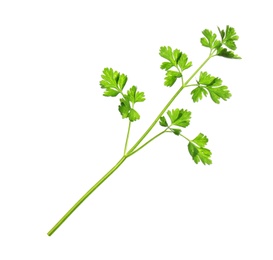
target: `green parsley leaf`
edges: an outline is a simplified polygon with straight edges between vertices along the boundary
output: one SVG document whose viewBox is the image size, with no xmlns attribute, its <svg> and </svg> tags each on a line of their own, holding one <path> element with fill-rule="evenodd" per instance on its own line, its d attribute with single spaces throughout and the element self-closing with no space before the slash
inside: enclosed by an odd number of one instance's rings
<svg viewBox="0 0 273 260">
<path fill-rule="evenodd" d="M 199 146 L 200 147 L 205 147 L 208 142 L 208 138 L 204 135 L 205 134 L 199 133 L 197 137 L 196 137 L 191 141 L 193 142 Z"/>
<path fill-rule="evenodd" d="M 230 91 L 229 91 L 227 86 L 222 86 L 218 87 L 207 87 L 208 90 L 210 94 L 211 98 L 215 103 L 219 104 L 221 99 L 225 101 L 231 97 L 231 95 Z"/>
<path fill-rule="evenodd" d="M 220 33 L 222 39 L 222 43 L 230 49 L 232 50 L 236 50 L 237 48 L 235 42 L 235 41 L 239 39 L 239 37 L 236 33 L 235 29 L 234 28 L 227 25 L 226 27 L 226 31 L 222 30 L 218 27 L 218 29 Z"/>
<path fill-rule="evenodd" d="M 216 39 L 217 35 L 211 31 L 207 29 L 206 29 L 202 31 L 202 34 L 206 37 L 202 37 L 201 40 L 201 44 L 205 47 L 209 47 L 211 49 L 216 49 L 220 47 L 221 46 L 221 42 L 220 41 Z"/>
<path fill-rule="evenodd" d="M 211 151 L 204 147 L 207 145 L 208 141 L 208 139 L 204 134 L 200 133 L 199 133 L 197 137 L 196 137 L 191 141 L 189 142 L 188 147 L 189 152 L 193 159 L 195 163 L 202 161 L 203 164 L 211 164 L 212 162 L 210 158 L 211 154 Z"/>
<path fill-rule="evenodd" d="M 191 91 L 193 101 L 196 102 L 197 102 L 203 98 L 203 94 L 205 96 L 207 96 L 208 93 L 206 89 L 202 87 L 197 87 Z"/>
<path fill-rule="evenodd" d="M 163 115 L 161 118 L 160 116 L 159 123 L 160 125 L 164 127 L 168 127 L 168 124 L 165 117 Z"/>
<path fill-rule="evenodd" d="M 172 125 L 183 127 L 185 128 L 186 127 L 189 125 L 191 116 L 191 112 L 187 110 L 181 109 L 172 109 L 174 110 L 169 110 L 167 113 L 171 121 Z"/>
<path fill-rule="evenodd" d="M 168 60 L 172 66 L 175 66 L 182 53 L 177 49 L 176 48 L 173 52 L 172 49 L 170 46 L 164 46 L 160 48 L 160 56 Z M 162 67 L 163 63 L 161 66 Z"/>
<path fill-rule="evenodd" d="M 205 37 L 201 37 L 201 43 L 202 45 L 211 49 L 215 55 L 220 56 L 227 58 L 237 59 L 241 59 L 238 55 L 233 52 L 232 50 L 236 50 L 237 48 L 235 41 L 239 40 L 239 36 L 236 34 L 235 29 L 229 26 L 226 26 L 226 30 L 221 30 L 218 26 L 218 30 L 220 34 L 221 38 L 221 40 L 217 40 L 217 38 L 216 34 L 211 31 L 207 29 L 205 29 L 202 33 Z M 231 50 L 222 47 L 222 45 L 224 45 Z"/>
<path fill-rule="evenodd" d="M 131 107 L 128 96 L 124 95 L 124 98 L 120 99 L 120 101 L 119 110 L 121 114 L 123 119 L 126 118 L 130 117 L 129 116 L 129 112 L 130 114 Z"/>
<path fill-rule="evenodd" d="M 221 37 L 222 40 L 222 42 L 225 36 L 225 31 L 220 29 L 221 28 L 217 27 Z"/>
<path fill-rule="evenodd" d="M 197 147 L 191 142 L 189 142 L 188 145 L 188 150 L 190 154 L 195 162 L 198 163 L 198 161 L 196 162 L 196 160 L 194 158 L 197 156 L 198 152 L 198 147 Z"/>
<path fill-rule="evenodd" d="M 181 132 L 181 129 L 174 128 L 170 128 L 170 129 L 175 135 L 179 136 Z"/>
<path fill-rule="evenodd" d="M 174 66 L 172 63 L 168 62 L 163 62 L 160 67 L 162 69 L 168 70 Z"/>
<path fill-rule="evenodd" d="M 121 114 L 123 119 L 126 118 L 130 118 L 128 119 L 132 122 L 137 120 L 140 119 L 140 116 L 137 111 L 133 108 L 132 107 L 130 103 L 130 99 L 128 95 L 123 95 L 125 96 L 121 99 L 120 100 L 119 110 Z"/>
<path fill-rule="evenodd" d="M 111 68 L 106 68 L 103 70 L 103 74 L 101 75 L 102 79 L 100 82 L 100 84 L 101 88 L 105 89 L 103 96 L 110 96 L 114 97 L 121 93 L 127 81 L 127 76 L 123 74 L 121 76 L 119 72 L 115 71 Z"/>
<path fill-rule="evenodd" d="M 209 165 L 212 164 L 211 155 L 212 154 L 210 150 L 206 148 L 199 147 L 195 145 L 191 142 L 189 142 L 188 146 L 188 150 L 194 161 L 197 165 L 200 161 L 205 165 Z"/>
<path fill-rule="evenodd" d="M 200 74 L 198 83 L 202 85 L 210 86 L 215 85 L 213 84 L 220 85 L 222 82 L 223 81 L 219 78 L 217 78 L 211 75 L 206 72 L 201 72 Z"/>
<path fill-rule="evenodd" d="M 128 78 L 127 77 L 126 75 L 122 74 L 119 76 L 118 83 L 118 85 L 120 90 L 124 90 L 123 89 L 126 83 Z"/>
<path fill-rule="evenodd" d="M 182 72 L 192 66 L 192 62 L 188 62 L 188 58 L 186 54 L 181 52 L 180 50 L 176 49 L 173 52 L 172 49 L 173 48 L 164 46 L 160 48 L 160 56 L 168 60 L 170 62 L 164 62 L 162 63 L 160 68 L 163 69 L 168 70 L 174 66 L 177 67 L 177 64 L 180 68 Z"/>
<path fill-rule="evenodd" d="M 237 59 L 241 59 L 241 57 L 236 54 L 232 51 L 229 51 L 225 48 L 220 48 L 217 53 L 217 56 L 221 56 L 226 58 Z"/>
<path fill-rule="evenodd" d="M 168 47 L 164 46 L 160 48 L 160 56 L 168 60 L 168 62 L 164 61 L 161 65 L 160 68 L 167 71 L 166 74 L 165 78 L 164 85 L 170 87 L 175 83 L 178 78 L 182 77 L 182 72 L 192 66 L 192 62 L 188 62 L 188 58 L 186 54 L 182 53 L 180 50 L 176 49 L 173 52 L 171 47 Z M 173 67 L 176 67 L 177 71 L 169 70 Z"/>
<path fill-rule="evenodd" d="M 189 125 L 191 116 L 191 112 L 188 111 L 183 109 L 175 109 L 167 111 L 167 113 L 171 121 L 171 125 L 169 126 L 167 121 L 165 117 L 164 116 L 160 117 L 159 122 L 160 125 L 164 127 L 168 127 L 175 135 L 180 135 L 181 133 L 181 129 L 173 128 L 169 128 L 172 126 L 186 127 Z"/>
<path fill-rule="evenodd" d="M 160 53 L 159 51 L 160 56 L 168 60 L 172 65 L 173 66 L 175 66 L 175 60 L 174 60 L 172 48 L 169 46 L 165 47 L 167 46 L 162 46 L 160 49 Z"/>
<path fill-rule="evenodd" d="M 235 41 L 236 41 L 240 38 L 239 37 L 236 33 L 235 29 L 234 28 L 227 25 L 226 28 L 226 30 L 221 30 L 218 26 L 218 30 L 221 36 L 222 42 L 222 44 L 229 48 L 231 50 L 221 47 L 217 49 L 217 55 L 220 56 L 227 58 L 238 59 L 242 59 L 232 51 L 237 49 L 237 47 Z"/>
<path fill-rule="evenodd" d="M 140 119 L 140 116 L 136 110 L 132 108 L 130 111 L 129 116 L 129 120 L 132 122 L 137 120 Z"/>
<path fill-rule="evenodd" d="M 181 70 L 182 71 L 183 71 L 191 67 L 192 66 L 192 62 L 190 62 L 192 61 L 188 62 L 188 58 L 186 54 L 184 53 L 183 53 L 178 61 L 178 64 Z"/>
<path fill-rule="evenodd" d="M 173 51 L 173 58 L 175 62 L 175 65 L 177 65 L 179 60 L 182 55 L 182 52 L 180 50 L 176 49 Z"/>
<path fill-rule="evenodd" d="M 199 77 L 199 81 L 197 81 L 198 85 L 198 87 L 191 91 L 193 102 L 197 102 L 202 99 L 203 95 L 207 97 L 207 92 L 209 92 L 211 98 L 215 103 L 219 104 L 221 99 L 225 101 L 232 96 L 227 86 L 222 86 L 222 80 L 209 74 L 206 72 L 201 72 Z"/>
<path fill-rule="evenodd" d="M 144 92 L 139 92 L 138 93 L 137 88 L 136 86 L 132 86 L 127 92 L 128 97 L 129 99 L 133 104 L 137 102 L 141 102 L 145 101 L 145 99 Z"/>
<path fill-rule="evenodd" d="M 109 96 L 113 97 L 117 96 L 120 92 L 116 90 L 109 88 L 105 90 L 103 94 L 105 96 L 109 97 Z"/>
<path fill-rule="evenodd" d="M 182 74 L 179 72 L 170 70 L 168 71 L 167 71 L 164 84 L 165 86 L 169 86 L 169 87 L 171 86 L 175 83 L 178 78 L 182 77 Z"/>
</svg>

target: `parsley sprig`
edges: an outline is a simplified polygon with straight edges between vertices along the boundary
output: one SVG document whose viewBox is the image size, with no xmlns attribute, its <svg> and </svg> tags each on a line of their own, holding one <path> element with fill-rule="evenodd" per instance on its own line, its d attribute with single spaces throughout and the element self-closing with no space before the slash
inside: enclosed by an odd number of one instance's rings
<svg viewBox="0 0 273 260">
<path fill-rule="evenodd" d="M 204 96 L 206 97 L 208 93 L 209 93 L 212 100 L 213 101 L 218 104 L 220 103 L 220 99 L 225 100 L 225 101 L 231 97 L 231 94 L 227 86 L 222 85 L 222 81 L 220 78 L 212 76 L 206 72 L 201 72 L 199 78 L 199 80 L 197 80 L 197 87 L 191 91 L 193 101 L 196 102 L 200 101 L 203 97 Z"/>
<path fill-rule="evenodd" d="M 184 88 L 195 87 L 191 92 L 193 102 L 197 102 L 208 96 L 217 104 L 230 98 L 231 94 L 227 86 L 223 85 L 222 80 L 218 77 L 213 76 L 207 72 L 201 70 L 210 59 L 217 56 L 232 59 L 241 59 L 234 51 L 237 49 L 236 42 L 239 38 L 234 28 L 226 26 L 225 30 L 218 29 L 220 37 L 215 33 L 210 30 L 206 29 L 202 31 L 203 37 L 201 39 L 201 44 L 210 50 L 208 56 L 204 61 L 192 74 L 185 82 L 184 77 L 184 71 L 188 69 L 192 66 L 192 62 L 188 60 L 188 56 L 178 49 L 173 49 L 169 46 L 164 46 L 160 48 L 159 54 L 164 60 L 160 67 L 165 72 L 164 85 L 168 87 L 174 86 L 178 79 L 181 79 L 181 85 L 170 100 L 164 107 L 152 123 L 143 134 L 130 149 L 127 149 L 132 123 L 140 119 L 140 115 L 135 108 L 135 104 L 145 101 L 145 96 L 143 92 L 138 91 L 137 87 L 133 85 L 126 91 L 124 91 L 128 78 L 125 74 L 117 72 L 111 68 L 105 68 L 101 76 L 100 86 L 104 91 L 103 95 L 107 97 L 115 97 L 119 96 L 118 110 L 123 118 L 128 120 L 128 127 L 123 154 L 121 158 L 94 186 L 90 188 L 68 212 L 53 227 L 48 233 L 50 237 L 74 211 L 80 206 L 82 202 L 104 182 L 114 172 L 119 168 L 126 159 L 142 149 L 157 138 L 166 133 L 174 134 L 175 136 L 184 138 L 188 144 L 188 151 L 194 162 L 197 164 L 201 162 L 205 165 L 210 165 L 212 162 L 211 157 L 212 153 L 207 147 L 208 139 L 206 135 L 200 133 L 193 139 L 187 138 L 183 130 L 189 126 L 191 118 L 191 112 L 183 108 L 177 108 L 168 110 L 171 105 Z M 145 140 L 148 135 L 157 123 L 165 129 L 146 141 Z M 199 73 L 199 77 L 194 84 L 190 84 L 191 80 Z"/>
<path fill-rule="evenodd" d="M 180 50 L 176 49 L 173 52 L 171 47 L 168 47 L 164 46 L 160 48 L 160 56 L 168 60 L 168 62 L 164 61 L 161 65 L 160 68 L 167 71 L 166 72 L 166 73 L 164 85 L 169 87 L 173 86 L 176 81 L 178 78 L 182 78 L 182 85 L 183 83 L 183 77 L 182 72 L 192 66 L 192 62 L 188 62 L 188 58 L 186 54 L 181 52 Z M 174 67 L 176 68 L 176 70 L 169 70 Z"/>
<path fill-rule="evenodd" d="M 237 59 L 241 59 L 238 55 L 233 52 L 233 51 L 237 49 L 236 43 L 235 43 L 239 38 L 240 37 L 236 34 L 235 29 L 227 25 L 225 30 L 221 30 L 218 26 L 218 30 L 220 34 L 221 38 L 222 39 L 218 39 L 216 34 L 211 31 L 207 29 L 203 30 L 202 33 L 205 37 L 201 37 L 201 44 L 206 47 L 210 48 L 211 52 L 214 56 L 221 56 L 227 58 Z"/>
</svg>

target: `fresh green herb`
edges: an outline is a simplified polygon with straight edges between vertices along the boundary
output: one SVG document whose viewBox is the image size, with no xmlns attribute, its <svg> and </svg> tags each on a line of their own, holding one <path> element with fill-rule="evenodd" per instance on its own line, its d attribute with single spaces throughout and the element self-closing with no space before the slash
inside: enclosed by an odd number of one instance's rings
<svg viewBox="0 0 273 260">
<path fill-rule="evenodd" d="M 197 163 L 201 160 L 204 165 L 207 164 L 211 164 L 212 162 L 210 158 L 211 154 L 211 151 L 205 147 L 208 141 L 208 138 L 204 135 L 201 132 L 199 135 L 188 143 L 188 148 L 189 152 L 193 159 L 195 163 Z"/>
<path fill-rule="evenodd" d="M 172 126 L 176 126 L 185 128 L 186 127 L 190 124 L 191 112 L 188 111 L 183 109 L 175 109 L 167 111 L 167 115 L 168 115 L 171 122 L 170 126 L 169 124 L 168 124 L 166 119 L 164 116 L 160 117 L 159 122 L 160 125 L 167 128 L 176 135 L 180 135 L 182 130 L 178 128 L 172 128 Z"/>
<path fill-rule="evenodd" d="M 218 30 L 220 34 L 221 38 L 221 40 L 217 40 L 217 35 L 211 31 L 206 29 L 202 32 L 205 37 L 201 38 L 201 44 L 206 47 L 210 48 L 216 55 L 225 57 L 227 58 L 240 59 L 240 57 L 232 51 L 237 49 L 235 41 L 237 41 L 239 38 L 236 33 L 234 28 L 230 27 L 231 26 L 226 26 L 226 30 L 221 30 L 218 26 Z M 223 45 L 227 47 L 228 48 L 224 48 Z"/>
<path fill-rule="evenodd" d="M 167 62 L 163 62 L 160 67 L 162 69 L 167 70 L 164 85 L 169 87 L 173 86 L 176 81 L 178 78 L 182 78 L 183 83 L 182 72 L 192 66 L 192 62 L 188 62 L 188 58 L 186 54 L 182 53 L 180 50 L 176 49 L 173 52 L 171 47 L 168 47 L 164 46 L 160 48 L 160 56 L 169 61 Z M 177 71 L 169 70 L 175 66 L 176 70 Z"/>
<path fill-rule="evenodd" d="M 213 32 L 207 29 L 202 32 L 201 44 L 205 47 L 209 48 L 209 55 L 205 60 L 192 74 L 185 82 L 184 79 L 184 71 L 192 66 L 192 62 L 188 61 L 187 55 L 179 50 L 166 46 L 161 47 L 159 55 L 166 60 L 161 64 L 160 68 L 166 71 L 164 82 L 164 86 L 171 87 L 176 83 L 178 79 L 181 79 L 181 85 L 170 100 L 163 108 L 159 114 L 148 128 L 130 149 L 127 149 L 131 128 L 131 123 L 141 118 L 135 107 L 136 103 L 145 101 L 145 96 L 143 92 L 139 92 L 136 86 L 133 86 L 125 92 L 124 90 L 128 79 L 126 75 L 113 70 L 112 68 L 105 68 L 101 76 L 100 86 L 104 91 L 103 95 L 107 97 L 115 97 L 120 96 L 118 109 L 123 119 L 128 119 L 128 129 L 125 141 L 124 152 L 120 160 L 92 187 L 82 196 L 79 200 L 57 223 L 48 233 L 50 237 L 91 193 L 97 189 L 109 176 L 118 169 L 127 158 L 139 151 L 158 137 L 166 133 L 172 133 L 177 136 L 185 139 L 188 143 L 188 151 L 194 162 L 197 164 L 201 162 L 205 165 L 209 165 L 212 163 L 211 156 L 211 152 L 206 146 L 209 138 L 200 132 L 193 140 L 182 134 L 184 128 L 189 127 L 191 116 L 191 112 L 183 108 L 179 108 L 168 110 L 172 103 L 185 87 L 195 87 L 191 92 L 193 102 L 197 102 L 201 100 L 209 94 L 213 102 L 219 104 L 221 99 L 225 101 L 232 96 L 227 86 L 222 85 L 222 81 L 219 77 L 215 77 L 206 72 L 200 71 L 210 59 L 217 56 L 233 59 L 241 59 L 238 55 L 233 52 L 237 49 L 236 42 L 239 38 L 236 33 L 234 28 L 227 26 L 225 30 L 217 29 L 220 34 L 220 38 Z M 165 129 L 144 142 L 145 139 L 157 123 Z M 199 77 L 195 84 L 190 84 L 191 80 L 200 72 Z M 165 113 L 168 115 L 168 121 L 166 118 Z"/>
<path fill-rule="evenodd" d="M 193 101 L 196 102 L 202 99 L 203 95 L 207 97 L 208 91 L 209 93 L 211 98 L 214 102 L 218 104 L 220 103 L 220 99 L 226 100 L 231 97 L 231 93 L 229 91 L 227 86 L 223 86 L 222 84 L 222 80 L 219 78 L 212 76 L 206 72 L 201 72 L 197 84 L 198 87 L 192 90 L 192 93 L 191 91 Z"/>
</svg>

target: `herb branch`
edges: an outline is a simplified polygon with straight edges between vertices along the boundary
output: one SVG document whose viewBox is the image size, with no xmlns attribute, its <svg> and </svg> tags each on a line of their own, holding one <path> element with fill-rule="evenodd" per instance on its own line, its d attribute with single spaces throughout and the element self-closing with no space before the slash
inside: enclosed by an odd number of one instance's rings
<svg viewBox="0 0 273 260">
<path fill-rule="evenodd" d="M 78 200 L 75 204 L 53 227 L 47 234 L 51 236 L 80 205 L 95 190 L 110 176 L 120 167 L 127 158 L 138 152 L 154 140 L 166 133 L 171 133 L 179 137 L 183 137 L 188 143 L 188 151 L 194 162 L 197 164 L 201 162 L 205 165 L 210 165 L 212 162 L 211 157 L 212 153 L 206 146 L 208 142 L 207 136 L 200 132 L 194 139 L 187 138 L 183 133 L 183 129 L 189 126 L 191 118 L 191 112 L 182 108 L 168 109 L 184 88 L 195 87 L 191 92 L 193 102 L 198 102 L 209 95 L 213 102 L 217 104 L 230 98 L 231 94 L 227 86 L 223 85 L 221 79 L 201 70 L 210 59 L 217 56 L 232 59 L 242 59 L 233 52 L 237 49 L 236 42 L 239 38 L 233 27 L 226 26 L 225 30 L 221 30 L 218 26 L 219 39 L 215 33 L 207 29 L 202 31 L 203 36 L 200 43 L 205 47 L 209 48 L 209 55 L 204 61 L 192 74 L 185 82 L 183 72 L 192 67 L 192 62 L 188 60 L 188 56 L 178 49 L 173 49 L 169 46 L 164 46 L 160 48 L 159 55 L 165 59 L 159 68 L 165 71 L 164 86 L 171 87 L 176 83 L 178 79 L 181 79 L 181 85 L 170 100 L 164 107 L 149 127 L 130 149 L 128 149 L 128 142 L 130 137 L 131 125 L 135 121 L 140 119 L 140 115 L 135 108 L 136 103 L 140 103 L 145 101 L 145 97 L 144 92 L 139 92 L 136 86 L 132 86 L 125 93 L 124 89 L 126 85 L 128 77 L 124 74 L 115 71 L 111 68 L 105 68 L 101 76 L 100 86 L 104 91 L 103 95 L 107 97 L 115 97 L 120 96 L 118 109 L 123 119 L 128 119 L 128 128 L 125 142 L 123 155 L 119 161 L 92 187 Z M 157 123 L 165 129 L 148 140 L 144 142 L 144 140 Z M 195 83 L 190 84 L 191 80 L 199 73 L 199 76 Z"/>
</svg>

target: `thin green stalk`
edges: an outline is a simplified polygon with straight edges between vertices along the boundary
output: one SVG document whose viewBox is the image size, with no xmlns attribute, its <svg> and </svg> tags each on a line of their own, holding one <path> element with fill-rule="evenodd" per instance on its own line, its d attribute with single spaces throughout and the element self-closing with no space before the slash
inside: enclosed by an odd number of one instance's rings
<svg viewBox="0 0 273 260">
<path fill-rule="evenodd" d="M 117 170 L 122 163 L 126 160 L 127 156 L 123 156 L 117 163 L 117 164 L 108 171 L 99 181 L 82 196 L 80 200 L 78 200 L 70 210 L 59 220 L 47 234 L 50 236 L 57 230 L 70 215 L 84 202 L 86 198 L 98 188 L 111 174 Z"/>
<path fill-rule="evenodd" d="M 165 130 L 156 135 L 152 138 L 149 140 L 144 144 L 140 147 L 132 152 L 133 153 L 128 154 L 128 157 L 132 155 L 140 150 L 152 141 L 167 131 L 167 129 L 165 129 Z"/>
<path fill-rule="evenodd" d="M 184 84 L 184 79 L 182 71 L 178 65 L 174 67 L 178 68 L 177 69 L 181 74 L 182 87 Z"/>
<path fill-rule="evenodd" d="M 124 156 L 126 154 L 128 143 L 130 132 L 131 125 L 131 121 L 129 119 L 128 129 L 126 139 L 124 150 Z"/>
<path fill-rule="evenodd" d="M 187 87 L 198 86 L 198 84 L 190 84 L 188 85 L 184 86 Z"/>
<path fill-rule="evenodd" d="M 156 124 L 160 118 L 166 111 L 172 103 L 184 88 L 201 69 L 209 60 L 212 56 L 211 55 L 211 53 L 208 57 L 196 70 L 189 78 L 178 90 L 170 100 L 165 106 L 153 122 L 150 126 L 134 145 L 132 147 L 128 152 L 127 154 L 131 154 L 138 146 L 142 141 L 149 133 L 153 128 Z"/>
<path fill-rule="evenodd" d="M 187 137 L 180 133 L 180 137 L 181 136 L 187 140 L 187 141 L 191 142 L 191 140 L 187 138 Z"/>
<path fill-rule="evenodd" d="M 187 137 L 180 133 L 179 135 L 186 139 L 187 141 L 191 142 L 191 140 L 187 138 Z M 171 131 L 165 131 L 168 133 L 174 133 Z"/>
</svg>

